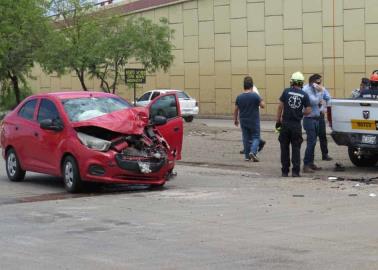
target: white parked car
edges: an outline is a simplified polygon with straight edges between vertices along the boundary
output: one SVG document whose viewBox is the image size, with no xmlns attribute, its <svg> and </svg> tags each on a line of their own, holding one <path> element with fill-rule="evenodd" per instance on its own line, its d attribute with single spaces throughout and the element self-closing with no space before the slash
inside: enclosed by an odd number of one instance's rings
<svg viewBox="0 0 378 270">
<path fill-rule="evenodd" d="M 178 96 L 181 110 L 181 114 L 185 121 L 188 122 L 194 121 L 193 120 L 195 114 L 196 116 L 199 112 L 198 102 L 193 98 L 191 97 L 185 92 L 181 90 L 165 89 L 157 89 L 146 92 L 140 98 L 138 98 L 135 104 L 137 106 L 146 106 L 154 99 L 158 96 L 169 92 L 176 92 Z"/>
</svg>

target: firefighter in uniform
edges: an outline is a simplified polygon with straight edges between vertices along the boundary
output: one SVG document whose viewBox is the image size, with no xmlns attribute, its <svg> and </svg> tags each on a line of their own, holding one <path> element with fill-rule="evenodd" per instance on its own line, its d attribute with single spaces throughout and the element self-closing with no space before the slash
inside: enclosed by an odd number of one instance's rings
<svg viewBox="0 0 378 270">
<path fill-rule="evenodd" d="M 281 153 L 282 177 L 288 177 L 290 166 L 290 143 L 292 150 L 292 156 L 291 160 L 292 164 L 292 177 L 300 177 L 300 149 L 303 141 L 302 134 L 302 127 L 301 123 L 303 116 L 311 113 L 311 107 L 308 94 L 302 90 L 304 79 L 302 72 L 296 72 L 291 75 L 290 88 L 285 88 L 279 100 L 279 105 L 277 110 L 276 129 L 280 131 L 279 138 Z"/>
<path fill-rule="evenodd" d="M 363 89 L 360 93 L 360 98 L 377 99 L 378 97 L 378 70 L 374 70 L 370 77 L 370 87 L 366 89 Z"/>
</svg>

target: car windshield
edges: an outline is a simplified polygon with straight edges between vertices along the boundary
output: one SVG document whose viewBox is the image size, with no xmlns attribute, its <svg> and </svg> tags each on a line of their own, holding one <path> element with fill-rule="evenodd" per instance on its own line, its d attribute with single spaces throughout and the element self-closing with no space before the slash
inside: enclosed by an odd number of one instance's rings
<svg viewBox="0 0 378 270">
<path fill-rule="evenodd" d="M 187 99 L 191 98 L 184 92 L 180 91 L 179 91 L 177 93 L 178 98 Z"/>
<path fill-rule="evenodd" d="M 87 120 L 123 109 L 130 108 L 131 106 L 128 102 L 120 98 L 110 97 L 84 97 L 86 98 L 81 98 L 65 99 L 61 101 L 67 114 L 71 122 L 78 122 Z"/>
</svg>

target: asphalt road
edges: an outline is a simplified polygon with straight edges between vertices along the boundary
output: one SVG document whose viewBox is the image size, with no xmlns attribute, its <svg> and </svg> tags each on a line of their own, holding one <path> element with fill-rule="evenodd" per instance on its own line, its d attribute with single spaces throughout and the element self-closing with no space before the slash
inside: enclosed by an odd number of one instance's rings
<svg viewBox="0 0 378 270">
<path fill-rule="evenodd" d="M 187 126 L 184 149 L 186 153 L 183 162 L 177 168 L 178 176 L 168 183 L 163 190 L 151 191 L 144 187 L 111 186 L 77 195 L 66 194 L 58 178 L 28 173 L 25 182 L 15 183 L 7 181 L 3 160 L 0 164 L 0 269 L 220 269 L 378 269 L 378 237 L 375 229 L 378 222 L 378 197 L 368 196 L 373 193 L 378 194 L 378 185 L 374 182 L 367 184 L 362 182 L 330 180 L 331 166 L 324 162 L 325 167 L 322 173 L 301 178 L 278 178 L 276 143 L 274 133 L 263 133 L 268 140 L 268 146 L 261 155 L 261 163 L 245 163 L 238 153 L 239 139 L 237 129 L 212 128 L 197 120 L 197 125 Z M 342 175 L 375 175 L 376 167 L 365 172 L 351 168 L 345 161 L 348 169 Z M 207 150 L 207 155 L 186 149 L 193 148 L 198 144 L 203 148 L 215 146 L 216 151 Z M 222 141 L 224 152 L 217 147 Z"/>
</svg>

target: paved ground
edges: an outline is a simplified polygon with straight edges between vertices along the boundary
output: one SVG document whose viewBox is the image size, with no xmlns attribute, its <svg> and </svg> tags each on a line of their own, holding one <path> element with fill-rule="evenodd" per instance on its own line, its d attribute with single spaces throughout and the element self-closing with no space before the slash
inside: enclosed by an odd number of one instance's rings
<svg viewBox="0 0 378 270">
<path fill-rule="evenodd" d="M 345 155 L 346 150 L 330 142 L 331 155 L 339 162 L 343 162 L 347 170 L 340 173 L 332 172 L 333 162 L 319 162 L 325 169 L 317 175 L 300 178 L 279 178 L 279 157 L 277 135 L 269 129 L 270 123 L 264 121 L 263 136 L 268 142 L 259 163 L 244 162 L 240 153 L 240 131 L 227 122 L 195 119 L 193 123 L 186 124 L 183 160 L 177 168 L 178 175 L 161 191 L 150 191 L 144 187 L 113 186 L 73 196 L 66 193 L 59 179 L 37 174 L 28 173 L 25 183 L 11 183 L 6 179 L 4 163 L 0 161 L 0 269 L 183 269 L 378 269 L 378 237 L 376 231 L 378 204 L 378 197 L 371 197 L 372 193 L 378 194 L 378 186 L 373 180 L 368 185 L 362 182 L 331 180 L 327 178 L 332 174 L 345 179 L 361 180 L 376 176 L 377 168 L 357 169 L 352 166 Z"/>
<path fill-rule="evenodd" d="M 259 156 L 261 162 L 257 163 L 249 162 L 244 162 L 244 156 L 238 153 L 242 148 L 240 128 L 234 127 L 231 120 L 223 120 L 195 119 L 194 122 L 185 125 L 186 135 L 184 141 L 183 162 L 205 166 L 215 166 L 243 170 L 255 170 L 262 174 L 267 176 L 276 177 L 281 175 L 280 154 L 278 135 L 274 131 L 274 122 L 270 121 L 263 121 L 261 125 L 262 127 L 262 136 L 267 142 L 266 146 Z M 324 169 L 314 175 L 308 174 L 303 176 L 314 178 L 327 179 L 328 176 L 335 176 L 349 179 L 375 177 L 377 173 L 377 167 L 373 168 L 357 168 L 350 162 L 346 147 L 342 146 L 337 146 L 328 134 L 329 148 L 329 154 L 335 159 L 331 161 L 322 161 L 319 142 L 316 147 L 315 162 Z M 334 172 L 336 162 L 345 165 L 346 172 Z M 303 159 L 306 142 L 302 143 L 302 161 Z"/>
</svg>

